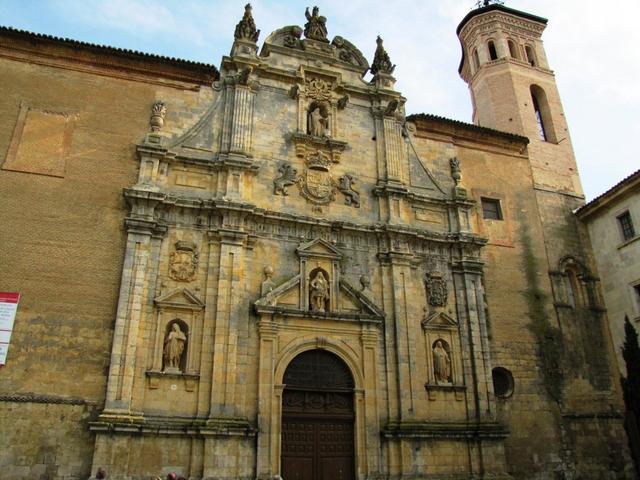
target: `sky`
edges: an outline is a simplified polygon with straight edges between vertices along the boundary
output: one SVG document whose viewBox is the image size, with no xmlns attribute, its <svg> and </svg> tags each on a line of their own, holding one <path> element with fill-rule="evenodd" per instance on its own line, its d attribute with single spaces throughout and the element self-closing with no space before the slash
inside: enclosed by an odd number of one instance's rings
<svg viewBox="0 0 640 480">
<path fill-rule="evenodd" d="M 565 112 L 587 201 L 594 198 L 639 168 L 640 162 L 634 144 L 640 133 L 640 32 L 637 23 L 640 13 L 640 0 L 578 0 L 577 0 L 506 0 L 505 6 L 548 18 L 549 22 L 543 38 L 550 67 L 554 70 Z M 222 56 L 229 54 L 235 25 L 242 16 L 245 0 L 0 0 L 0 24 L 34 32 L 219 65 Z M 471 101 L 467 86 L 458 74 L 461 47 L 454 31 L 464 15 L 474 8 L 475 0 L 317 0 L 321 15 L 326 16 L 330 39 L 338 34 L 352 42 L 371 63 L 377 34 L 383 37 L 385 47 L 396 67 L 396 88 L 407 98 L 406 113 L 429 113 L 471 123 Z M 260 32 L 259 46 L 270 32 L 285 25 L 305 25 L 304 9 L 312 3 L 289 0 L 252 0 L 253 15 Z"/>
</svg>

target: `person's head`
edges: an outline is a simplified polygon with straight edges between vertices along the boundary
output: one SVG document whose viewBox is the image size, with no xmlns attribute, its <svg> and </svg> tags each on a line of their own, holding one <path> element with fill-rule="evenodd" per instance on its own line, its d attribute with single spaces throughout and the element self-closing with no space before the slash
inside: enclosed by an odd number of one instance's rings
<svg viewBox="0 0 640 480">
<path fill-rule="evenodd" d="M 101 467 L 99 467 L 96 473 L 95 478 L 98 479 L 106 479 L 107 477 L 106 471 Z"/>
<path fill-rule="evenodd" d="M 172 472 L 167 475 L 167 480 L 177 480 L 177 474 L 174 472 Z"/>
</svg>

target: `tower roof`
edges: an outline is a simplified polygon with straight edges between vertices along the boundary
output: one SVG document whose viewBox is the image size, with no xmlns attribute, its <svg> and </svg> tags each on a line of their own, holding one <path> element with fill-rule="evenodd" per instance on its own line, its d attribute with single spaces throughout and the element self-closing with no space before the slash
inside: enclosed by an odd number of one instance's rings
<svg viewBox="0 0 640 480">
<path fill-rule="evenodd" d="M 459 37 L 461 31 L 468 22 L 475 17 L 482 14 L 494 11 L 499 11 L 520 17 L 529 20 L 541 23 L 546 25 L 548 21 L 546 18 L 541 17 L 514 9 L 506 7 L 504 5 L 496 3 L 473 10 L 465 16 L 456 29 L 456 33 Z M 461 72 L 464 64 L 465 56 L 463 47 L 462 56 L 458 71 Z"/>
</svg>

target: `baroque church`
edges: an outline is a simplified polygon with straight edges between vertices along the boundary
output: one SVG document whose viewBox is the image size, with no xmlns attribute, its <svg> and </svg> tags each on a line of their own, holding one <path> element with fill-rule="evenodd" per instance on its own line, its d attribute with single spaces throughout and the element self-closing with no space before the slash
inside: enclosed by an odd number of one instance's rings
<svg viewBox="0 0 640 480">
<path fill-rule="evenodd" d="M 286 26 L 268 34 L 261 44 L 250 4 L 236 27 L 230 53 L 218 67 L 0 27 L 0 189 L 2 200 L 0 290 L 22 294 L 5 363 L 0 369 L 0 467 L 3 479 L 84 479 L 103 468 L 111 479 L 145 479 L 174 472 L 188 479 L 334 480 L 377 479 L 635 479 L 623 422 L 621 392 L 597 274 L 588 237 L 571 212 L 585 202 L 561 101 L 541 40 L 547 19 L 487 1 L 462 19 L 457 31 L 463 51 L 459 72 L 472 93 L 473 125 L 427 114 L 405 115 L 405 98 L 395 89 L 394 66 L 380 36 L 371 62 L 346 37 L 329 35 L 330 21 L 315 7 L 306 11 L 300 26 Z"/>
</svg>

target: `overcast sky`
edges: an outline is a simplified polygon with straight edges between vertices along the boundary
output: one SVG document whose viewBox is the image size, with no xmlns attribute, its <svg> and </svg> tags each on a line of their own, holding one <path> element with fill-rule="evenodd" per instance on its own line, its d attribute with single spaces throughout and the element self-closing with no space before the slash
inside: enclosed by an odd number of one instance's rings
<svg viewBox="0 0 640 480">
<path fill-rule="evenodd" d="M 568 122 L 587 199 L 592 199 L 640 167 L 639 155 L 633 145 L 640 136 L 640 29 L 636 27 L 640 12 L 640 0 L 610 0 L 606 2 L 591 0 L 506 0 L 506 6 L 549 18 L 549 24 L 543 38 L 549 63 L 555 73 Z M 7 26 L 95 43 L 215 64 L 219 67 L 221 56 L 229 53 L 235 25 L 242 15 L 245 1 L 209 0 L 0 0 L 0 23 Z M 318 0 L 321 14 L 327 17 L 329 36 L 341 35 L 356 45 L 370 62 L 373 56 L 376 35 L 380 34 L 396 67 L 397 88 L 407 99 L 407 113 L 430 113 L 467 122 L 471 122 L 471 104 L 467 86 L 457 74 L 461 48 L 454 30 L 460 21 L 474 6 L 475 0 Z M 304 25 L 305 1 L 253 0 L 254 18 L 261 33 L 259 43 L 272 31 L 286 25 Z"/>
</svg>

